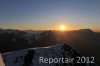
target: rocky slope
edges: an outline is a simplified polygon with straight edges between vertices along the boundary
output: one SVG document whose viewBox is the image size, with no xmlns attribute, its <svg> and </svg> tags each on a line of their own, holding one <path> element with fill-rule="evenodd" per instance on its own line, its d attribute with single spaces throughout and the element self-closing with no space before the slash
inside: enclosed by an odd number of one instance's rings
<svg viewBox="0 0 100 66">
<path fill-rule="evenodd" d="M 47 47 L 43 47 L 33 48 L 21 50 L 12 52 L 4 53 L 3 55 L 4 61 L 6 66 L 96 66 L 92 63 L 77 63 L 78 58 L 76 57 L 80 56 L 80 53 L 79 53 L 75 50 L 66 44 L 58 44 L 56 45 Z M 62 58 L 64 59 L 59 59 Z"/>
</svg>

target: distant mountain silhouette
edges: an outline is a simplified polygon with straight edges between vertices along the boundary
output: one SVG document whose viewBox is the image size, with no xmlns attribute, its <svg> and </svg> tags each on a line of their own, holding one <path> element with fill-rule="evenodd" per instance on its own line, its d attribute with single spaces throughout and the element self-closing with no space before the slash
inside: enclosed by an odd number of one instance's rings
<svg viewBox="0 0 100 66">
<path fill-rule="evenodd" d="M 16 50 L 23 49 L 31 47 L 32 47 L 34 46 L 30 44 L 34 44 L 34 43 L 36 40 L 34 34 L 29 34 L 23 31 L 16 30 L 6 29 L 0 29 L 0 51 L 3 52 L 13 51 Z"/>
</svg>

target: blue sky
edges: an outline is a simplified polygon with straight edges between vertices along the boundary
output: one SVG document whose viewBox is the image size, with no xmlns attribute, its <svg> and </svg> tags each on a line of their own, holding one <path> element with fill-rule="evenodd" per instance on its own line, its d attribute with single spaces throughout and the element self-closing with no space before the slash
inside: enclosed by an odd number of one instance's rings
<svg viewBox="0 0 100 66">
<path fill-rule="evenodd" d="M 53 27 L 57 27 L 58 25 L 63 24 L 68 26 L 73 29 L 73 28 L 77 29 L 84 28 L 90 28 L 94 30 L 99 30 L 100 28 L 100 0 L 0 0 L 0 27 L 3 28 L 17 28 L 15 29 L 19 28 L 20 29 L 21 27 L 29 29 L 36 29 L 34 28 L 41 29 L 48 29 Z"/>
</svg>

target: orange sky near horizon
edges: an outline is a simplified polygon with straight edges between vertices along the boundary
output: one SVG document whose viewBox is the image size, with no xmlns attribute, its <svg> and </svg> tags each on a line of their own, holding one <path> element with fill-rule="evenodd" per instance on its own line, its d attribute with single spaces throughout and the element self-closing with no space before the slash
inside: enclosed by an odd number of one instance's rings
<svg viewBox="0 0 100 66">
<path fill-rule="evenodd" d="M 66 29 L 66 31 L 72 30 L 85 29 L 90 29 L 94 31 L 100 32 L 100 0 L 92 0 L 88 2 L 87 0 L 76 0 L 78 1 L 74 0 L 73 1 L 69 0 L 42 0 L 44 1 L 40 0 L 39 1 L 37 0 L 10 0 L 8 3 L 8 0 L 3 0 L 1 1 L 0 2 L 0 28 L 8 29 L 12 29 L 27 30 L 60 30 L 60 26 L 64 25 Z"/>
<path fill-rule="evenodd" d="M 90 29 L 97 32 L 100 32 L 100 31 L 99 27 L 96 27 L 92 28 L 94 27 L 90 28 L 92 27 L 89 28 L 85 27 L 87 28 L 75 26 L 62 25 L 58 25 L 56 26 L 4 26 L 3 29 L 12 29 L 25 30 L 60 30 L 60 26 L 65 26 L 65 31 L 77 30 L 82 29 Z M 1 25 L 0 27 L 2 28 Z"/>
</svg>

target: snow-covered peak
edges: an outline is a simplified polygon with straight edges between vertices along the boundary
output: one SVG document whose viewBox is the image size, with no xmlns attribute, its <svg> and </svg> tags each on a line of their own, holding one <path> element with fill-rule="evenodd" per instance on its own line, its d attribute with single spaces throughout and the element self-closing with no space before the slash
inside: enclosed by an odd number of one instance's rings
<svg viewBox="0 0 100 66">
<path fill-rule="evenodd" d="M 64 63 L 60 61 L 61 62 L 57 62 L 57 59 L 60 60 L 58 59 L 62 60 L 60 58 L 75 58 L 76 59 L 77 56 L 80 56 L 80 54 L 69 46 L 65 44 L 57 44 L 57 45 L 46 47 L 41 47 L 35 48 L 25 49 L 17 51 L 6 53 L 3 54 L 3 56 L 5 63 L 6 66 L 92 66 L 89 64 L 80 64 L 82 63 L 78 64 L 77 65 L 76 60 L 72 60 L 74 61 L 72 62 Z M 55 58 L 56 60 L 54 63 Z M 63 60 L 64 62 L 65 60 L 66 59 Z M 55 63 L 56 62 L 58 63 Z"/>
</svg>

